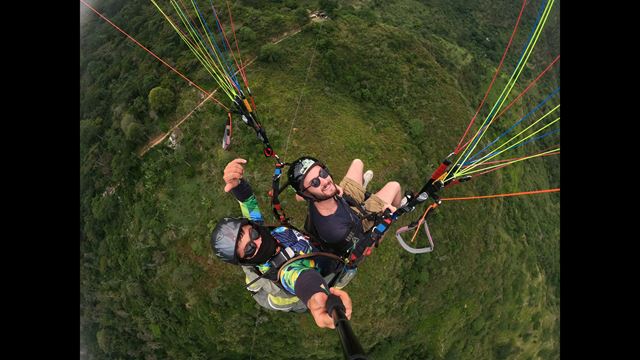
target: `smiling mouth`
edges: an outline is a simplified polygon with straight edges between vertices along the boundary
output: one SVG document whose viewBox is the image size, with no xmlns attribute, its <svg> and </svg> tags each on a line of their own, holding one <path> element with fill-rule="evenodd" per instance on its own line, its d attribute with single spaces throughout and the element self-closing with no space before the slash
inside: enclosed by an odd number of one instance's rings
<svg viewBox="0 0 640 360">
<path fill-rule="evenodd" d="M 327 190 L 332 186 L 333 186 L 333 183 L 330 183 L 322 187 L 322 190 L 323 192 Z"/>
</svg>

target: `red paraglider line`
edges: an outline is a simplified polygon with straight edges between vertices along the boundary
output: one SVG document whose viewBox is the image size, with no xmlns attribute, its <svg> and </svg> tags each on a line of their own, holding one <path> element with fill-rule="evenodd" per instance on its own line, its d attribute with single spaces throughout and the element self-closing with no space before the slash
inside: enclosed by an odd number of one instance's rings
<svg viewBox="0 0 640 360">
<path fill-rule="evenodd" d="M 194 82 L 181 73 L 163 60 L 158 56 L 143 45 L 112 22 L 83 0 L 79 0 L 82 3 L 90 9 L 101 18 L 123 34 L 140 47 L 156 58 L 158 60 L 167 67 L 200 90 L 202 92 L 208 96 L 211 94 L 206 91 L 199 86 Z M 211 99 L 215 101 L 219 105 L 226 110 L 229 111 L 229 109 L 219 101 L 212 97 Z"/>
<path fill-rule="evenodd" d="M 512 42 L 515 35 L 522 15 L 527 2 L 527 0 L 524 0 L 517 20 L 515 26 L 501 60 L 498 67 L 495 72 L 492 80 L 476 112 L 455 149 L 454 152 L 456 155 L 462 147 L 460 145 L 464 140 L 469 130 L 473 124 L 489 93 L 492 87 L 503 64 L 504 60 Z"/>
</svg>

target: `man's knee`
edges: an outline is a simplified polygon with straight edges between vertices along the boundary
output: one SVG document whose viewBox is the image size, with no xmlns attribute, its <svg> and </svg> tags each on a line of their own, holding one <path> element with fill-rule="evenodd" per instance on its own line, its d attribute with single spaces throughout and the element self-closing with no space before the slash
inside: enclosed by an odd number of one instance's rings
<svg viewBox="0 0 640 360">
<path fill-rule="evenodd" d="M 359 183 L 360 184 L 362 184 L 363 178 L 362 179 L 363 174 L 362 174 L 364 166 L 362 160 L 358 159 L 354 159 L 351 164 L 347 172 L 346 177 L 347 177 Z"/>
<path fill-rule="evenodd" d="M 352 168 L 354 166 L 358 166 L 364 168 L 364 164 L 362 160 L 360 159 L 354 159 L 351 164 Z"/>
<path fill-rule="evenodd" d="M 388 182 L 386 186 L 388 186 L 393 192 L 397 192 L 400 193 L 401 191 L 401 186 L 399 182 L 395 181 L 390 181 L 392 182 Z"/>
</svg>

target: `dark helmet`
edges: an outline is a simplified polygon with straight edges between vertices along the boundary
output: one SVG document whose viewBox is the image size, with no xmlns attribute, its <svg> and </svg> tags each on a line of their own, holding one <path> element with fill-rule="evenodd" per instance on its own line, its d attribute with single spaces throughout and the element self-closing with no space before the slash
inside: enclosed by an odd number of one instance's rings
<svg viewBox="0 0 640 360">
<path fill-rule="evenodd" d="M 212 233 L 211 240 L 211 245 L 215 255 L 224 261 L 233 264 L 238 264 L 238 257 L 236 251 L 236 246 L 240 229 L 244 225 L 249 223 L 247 219 L 243 218 L 224 218 L 219 221 Z"/>
<path fill-rule="evenodd" d="M 328 170 L 325 165 L 318 160 L 312 157 L 305 156 L 298 159 L 291 163 L 288 172 L 288 182 L 300 196 L 306 197 L 301 192 L 303 185 L 304 179 L 309 170 L 315 165 L 319 165 Z"/>
</svg>

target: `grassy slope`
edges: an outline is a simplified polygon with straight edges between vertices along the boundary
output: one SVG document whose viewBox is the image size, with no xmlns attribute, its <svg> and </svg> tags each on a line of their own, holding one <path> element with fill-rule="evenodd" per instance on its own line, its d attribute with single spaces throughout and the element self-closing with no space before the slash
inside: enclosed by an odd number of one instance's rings
<svg viewBox="0 0 640 360">
<path fill-rule="evenodd" d="M 309 316 L 268 312 L 258 309 L 241 286 L 241 270 L 212 259 L 207 238 L 218 217 L 240 214 L 230 196 L 222 192 L 221 171 L 227 161 L 237 156 L 249 159 L 248 178 L 258 192 L 266 217 L 270 217 L 266 195 L 273 165 L 260 154 L 260 147 L 251 131 L 238 123 L 232 151 L 226 154 L 219 148 L 222 116 L 210 106 L 185 123 L 182 147 L 175 152 L 160 145 L 141 160 L 139 175 L 125 187 L 105 234 L 83 245 L 83 332 L 96 358 L 137 357 L 150 353 L 160 358 L 273 358 L 280 355 L 284 358 L 337 358 L 341 351 L 334 332 L 317 329 Z M 361 269 L 347 289 L 353 298 L 355 309 L 352 324 L 366 350 L 375 358 L 559 358 L 559 263 L 559 197 L 553 194 L 528 197 L 443 204 L 431 225 L 437 251 L 417 257 L 404 252 L 390 235 Z M 456 35 L 425 25 L 425 18 L 445 27 L 444 3 L 433 7 L 406 0 L 367 13 L 345 14 L 323 30 L 330 31 L 336 54 L 365 62 L 371 74 L 387 67 L 364 57 L 379 44 L 381 56 L 394 57 L 391 66 L 402 74 L 391 76 L 402 84 L 398 102 L 412 109 L 407 113 L 351 93 L 343 81 L 327 81 L 322 54 L 316 55 L 308 83 L 303 84 L 317 34 L 309 29 L 279 44 L 286 55 L 278 64 L 258 63 L 248 72 L 263 121 L 275 149 L 289 161 L 304 153 L 326 159 L 333 173 L 343 175 L 352 159 L 359 156 L 376 174 L 370 187 L 377 188 L 393 178 L 414 190 L 455 143 L 482 95 L 461 77 L 480 52 L 455 43 Z M 533 160 L 453 188 L 447 195 L 471 195 L 542 188 L 556 185 L 547 171 L 550 162 Z M 290 193 L 284 196 L 284 206 L 298 223 L 304 219 L 304 207 Z M 289 131 L 300 92 L 304 95 L 289 138 Z M 409 34 L 420 41 L 393 45 Z M 352 81 L 369 81 L 373 89 L 380 81 L 355 77 Z M 419 55 L 404 57 L 394 46 L 406 46 L 403 52 Z M 486 86 L 491 69 L 477 83 Z M 406 130 L 409 126 L 421 137 L 416 137 Z M 464 28 L 451 26 L 462 34 Z"/>
</svg>

